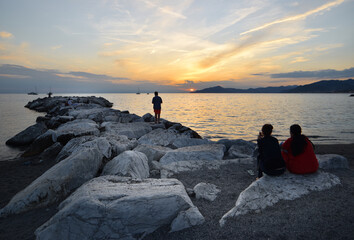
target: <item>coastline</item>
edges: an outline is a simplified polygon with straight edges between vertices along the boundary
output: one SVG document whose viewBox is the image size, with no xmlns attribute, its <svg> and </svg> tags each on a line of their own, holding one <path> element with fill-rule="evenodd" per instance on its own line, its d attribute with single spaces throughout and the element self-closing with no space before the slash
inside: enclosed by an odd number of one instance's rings
<svg viewBox="0 0 354 240">
<path fill-rule="evenodd" d="M 227 169 L 202 171 L 174 176 L 178 179 L 187 187 L 191 187 L 202 180 L 212 183 L 222 188 L 222 199 L 213 203 L 192 198 L 193 203 L 197 206 L 206 217 L 206 221 L 203 225 L 169 234 L 166 229 L 161 229 L 149 235 L 145 239 L 233 239 L 237 236 L 242 239 L 249 238 L 261 238 L 265 237 L 276 238 L 273 234 L 281 230 L 277 236 L 284 239 L 309 238 L 313 239 L 336 238 L 350 239 L 354 231 L 354 223 L 352 214 L 354 210 L 354 203 L 351 199 L 354 195 L 354 144 L 328 144 L 324 145 L 316 145 L 315 154 L 338 154 L 347 157 L 350 169 L 342 170 L 330 170 L 341 179 L 342 185 L 322 192 L 315 192 L 294 201 L 283 201 L 259 214 L 251 214 L 241 217 L 238 221 L 233 221 L 223 228 L 218 227 L 217 216 L 224 213 L 224 209 L 229 209 L 234 205 L 239 193 L 243 190 L 255 179 L 246 173 L 247 166 L 239 165 L 233 169 Z M 16 193 L 22 190 L 34 180 L 55 164 L 54 160 L 47 159 L 40 163 L 36 164 L 36 157 L 29 158 L 18 158 L 8 161 L 0 161 L 0 193 L 1 197 L 0 208 L 4 207 Z M 0 239 L 35 239 L 34 231 L 56 213 L 57 203 L 52 205 L 5 218 L 0 218 Z M 273 229 L 289 222 L 292 221 L 291 225 L 277 229 Z M 33 160 L 33 164 L 25 164 Z M 322 227 L 324 232 L 319 231 Z"/>
</svg>

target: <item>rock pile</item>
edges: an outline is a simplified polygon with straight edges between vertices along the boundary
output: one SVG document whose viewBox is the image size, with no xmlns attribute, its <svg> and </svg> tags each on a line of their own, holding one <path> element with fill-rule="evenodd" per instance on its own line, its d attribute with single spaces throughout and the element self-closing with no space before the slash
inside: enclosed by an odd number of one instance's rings
<svg viewBox="0 0 354 240">
<path fill-rule="evenodd" d="M 37 239 L 104 239 L 108 238 L 127 239 L 139 239 L 163 226 L 170 225 L 170 231 L 176 231 L 204 223 L 204 218 L 193 204 L 182 183 L 170 177 L 179 172 L 207 169 L 217 169 L 226 164 L 254 164 L 256 152 L 254 143 L 241 140 L 222 140 L 214 142 L 202 138 L 193 130 L 180 124 L 163 120 L 161 124 L 154 124 L 154 117 L 147 113 L 142 117 L 123 111 L 112 109 L 112 103 L 103 98 L 89 97 L 54 97 L 34 100 L 26 105 L 30 109 L 46 113 L 45 117 L 38 117 L 37 123 L 7 141 L 8 146 L 29 146 L 22 156 L 35 156 L 43 161 L 52 159 L 56 164 L 22 191 L 16 194 L 6 206 L 0 210 L 0 218 L 45 206 L 66 199 L 60 204 L 58 213 L 36 231 Z M 255 182 L 240 195 L 235 207 L 219 221 L 222 226 L 228 218 L 252 211 L 258 211 L 282 199 L 292 200 L 314 190 L 327 189 L 339 183 L 339 179 L 332 175 L 321 172 L 308 178 L 302 178 L 295 175 L 288 174 L 276 179 L 264 177 L 259 181 Z M 188 194 L 211 201 L 216 199 L 220 191 L 217 186 L 207 183 L 200 183 L 193 189 L 188 189 Z M 348 166 L 345 158 L 335 155 L 319 157 L 324 161 L 319 165 L 326 169 Z M 258 202 L 259 195 L 264 195 L 264 202 Z"/>
</svg>

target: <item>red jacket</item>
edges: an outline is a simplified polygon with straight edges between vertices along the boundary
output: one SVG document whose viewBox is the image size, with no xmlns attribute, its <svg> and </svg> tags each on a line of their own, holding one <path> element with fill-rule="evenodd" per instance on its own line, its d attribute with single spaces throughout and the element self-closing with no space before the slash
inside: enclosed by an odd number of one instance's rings
<svg viewBox="0 0 354 240">
<path fill-rule="evenodd" d="M 318 160 L 317 159 L 311 142 L 306 138 L 307 143 L 304 150 L 300 155 L 294 156 L 292 155 L 291 146 L 292 138 L 288 138 L 282 145 L 282 155 L 285 162 L 288 170 L 293 173 L 298 174 L 303 174 L 316 172 L 319 166 Z"/>
</svg>

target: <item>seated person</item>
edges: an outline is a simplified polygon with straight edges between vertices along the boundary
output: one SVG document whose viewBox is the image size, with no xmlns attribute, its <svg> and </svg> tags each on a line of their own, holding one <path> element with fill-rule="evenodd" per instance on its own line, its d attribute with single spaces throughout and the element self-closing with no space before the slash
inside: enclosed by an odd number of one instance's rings
<svg viewBox="0 0 354 240">
<path fill-rule="evenodd" d="M 314 147 L 312 143 L 306 136 L 301 134 L 301 126 L 295 124 L 290 127 L 290 133 L 291 137 L 285 141 L 282 145 L 282 156 L 286 163 L 287 169 L 291 172 L 297 174 L 303 174 L 316 172 L 319 166 L 318 161 L 314 152 Z"/>
<path fill-rule="evenodd" d="M 265 124 L 262 128 L 262 132 L 260 132 L 257 141 L 259 154 L 257 158 L 258 178 L 262 177 L 263 172 L 269 175 L 274 176 L 278 176 L 284 173 L 286 169 L 285 167 L 285 163 L 282 157 L 280 148 L 278 140 L 275 137 L 271 136 L 273 126 L 269 124 Z"/>
</svg>

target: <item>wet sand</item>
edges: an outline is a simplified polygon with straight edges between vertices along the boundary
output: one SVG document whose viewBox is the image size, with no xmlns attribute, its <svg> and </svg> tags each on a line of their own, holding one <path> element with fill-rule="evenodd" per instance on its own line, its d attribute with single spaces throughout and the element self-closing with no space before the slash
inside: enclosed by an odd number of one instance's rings
<svg viewBox="0 0 354 240">
<path fill-rule="evenodd" d="M 351 239 L 354 235 L 354 170 L 354 144 L 337 144 L 335 145 L 316 145 L 316 153 L 321 154 L 330 153 L 344 155 L 348 159 L 351 170 L 334 170 L 330 171 L 341 179 L 342 184 L 326 191 L 312 193 L 294 201 L 283 201 L 257 214 L 248 214 L 228 222 L 224 227 L 220 228 L 218 222 L 222 215 L 233 207 L 239 194 L 254 181 L 254 176 L 250 176 L 246 170 L 250 169 L 250 165 L 234 165 L 227 167 L 223 167 L 219 170 L 208 170 L 185 173 L 176 175 L 175 178 L 179 179 L 186 187 L 192 188 L 199 182 L 213 183 L 223 191 L 214 202 L 192 198 L 193 203 L 197 206 L 207 220 L 203 225 L 170 234 L 167 228 L 163 228 L 145 237 L 144 239 L 169 239 L 173 240 L 182 239 L 293 239 Z M 18 158 L 11 161 L 0 161 L 0 208 L 4 207 L 16 193 L 23 189 L 48 169 L 56 163 L 50 159 L 36 165 L 37 158 Z M 56 213 L 58 203 L 47 207 L 34 210 L 5 218 L 0 218 L 0 239 L 35 239 L 34 231 Z M 31 160 L 33 164 L 26 164 Z"/>
</svg>

